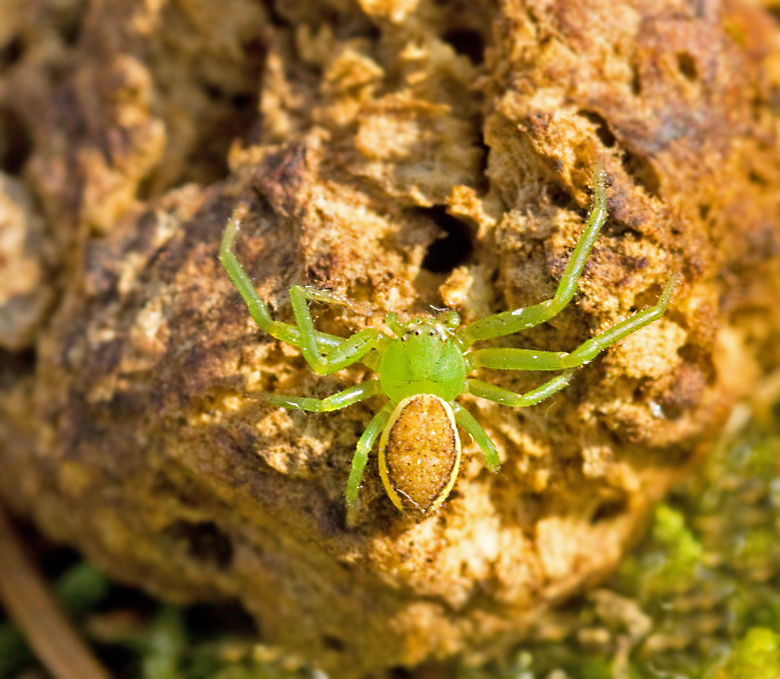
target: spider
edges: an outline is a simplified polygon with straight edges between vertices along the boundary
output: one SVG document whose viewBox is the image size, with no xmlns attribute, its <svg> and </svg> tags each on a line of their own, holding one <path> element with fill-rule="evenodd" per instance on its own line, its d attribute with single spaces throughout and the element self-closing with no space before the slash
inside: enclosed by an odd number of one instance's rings
<svg viewBox="0 0 780 679">
<path fill-rule="evenodd" d="M 459 314 L 449 309 L 432 318 L 415 318 L 404 322 L 392 311 L 383 319 L 392 335 L 369 327 L 346 338 L 316 331 L 307 302 L 350 305 L 351 301 L 332 292 L 309 287 L 292 286 L 288 292 L 296 325 L 274 320 L 231 249 L 248 206 L 240 205 L 229 219 L 221 242 L 219 259 L 242 296 L 255 323 L 273 338 L 299 347 L 307 363 L 319 375 L 330 374 L 354 363 L 362 363 L 379 375 L 322 399 L 258 392 L 252 394 L 273 405 L 313 412 L 327 412 L 339 409 L 381 394 L 388 401 L 373 417 L 358 441 L 346 487 L 347 510 L 354 511 L 368 455 L 380 437 L 378 462 L 380 477 L 390 499 L 399 510 L 428 514 L 440 507 L 453 487 L 459 468 L 461 453 L 458 425 L 472 437 L 483 452 L 485 465 L 494 472 L 499 468 L 499 455 L 493 442 L 475 419 L 456 399 L 465 393 L 511 407 L 527 407 L 538 403 L 566 387 L 575 369 L 589 362 L 608 347 L 664 315 L 679 279 L 678 273 L 671 276 L 654 306 L 642 310 L 585 341 L 570 353 L 512 348 L 471 348 L 477 342 L 521 332 L 554 318 L 572 299 L 584 266 L 607 215 L 605 173 L 599 165 L 594 170 L 594 200 L 586 223 L 552 299 L 528 307 L 504 311 L 461 327 Z M 530 371 L 562 371 L 558 375 L 522 395 L 468 376 L 478 368 Z"/>
</svg>

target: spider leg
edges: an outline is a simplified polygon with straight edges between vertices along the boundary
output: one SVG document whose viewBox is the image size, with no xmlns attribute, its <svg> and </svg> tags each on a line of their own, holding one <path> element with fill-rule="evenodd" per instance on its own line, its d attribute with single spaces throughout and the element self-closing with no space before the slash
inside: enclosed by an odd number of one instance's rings
<svg viewBox="0 0 780 679">
<path fill-rule="evenodd" d="M 326 412 L 340 409 L 382 393 L 379 380 L 368 380 L 325 398 L 318 399 L 260 392 L 248 392 L 247 395 L 260 399 L 273 405 L 315 412 Z M 384 429 L 396 405 L 391 402 L 385 405 L 372 419 L 359 439 L 353 459 L 346 490 L 346 497 L 349 509 L 354 509 L 368 456 L 378 436 Z"/>
<path fill-rule="evenodd" d="M 576 245 L 553 298 L 529 307 L 498 313 L 465 326 L 456 333 L 456 341 L 463 352 L 476 341 L 494 338 L 522 331 L 538 325 L 554 317 L 570 302 L 576 291 L 578 282 L 584 266 L 599 233 L 607 217 L 605 173 L 601 165 L 597 164 L 594 169 L 593 186 L 594 194 L 592 207 L 582 233 Z"/>
<path fill-rule="evenodd" d="M 240 293 L 246 304 L 252 318 L 258 326 L 272 337 L 296 346 L 301 346 L 301 334 L 298 328 L 290 324 L 273 320 L 265 303 L 261 300 L 250 279 L 232 251 L 233 244 L 241 225 L 242 221 L 249 209 L 247 204 L 241 203 L 234 211 L 225 229 L 220 247 L 219 258 L 233 283 Z M 321 351 L 327 352 L 331 349 L 340 345 L 345 339 L 327 333 L 315 332 L 316 339 Z"/>
<path fill-rule="evenodd" d="M 493 369 L 529 371 L 548 371 L 565 369 L 570 366 L 565 365 L 565 359 L 570 355 L 566 352 L 555 352 L 513 348 L 489 348 L 470 352 L 464 355 L 467 374 L 481 367 Z"/>
<path fill-rule="evenodd" d="M 466 392 L 478 397 L 493 401 L 502 405 L 513 407 L 527 407 L 538 403 L 564 388 L 572 378 L 573 370 L 568 370 L 562 374 L 555 377 L 523 395 L 480 380 L 470 379 L 466 380 Z"/>
<path fill-rule="evenodd" d="M 586 364 L 611 345 L 663 316 L 668 306 L 680 277 L 675 273 L 668 281 L 655 305 L 637 313 L 611 327 L 586 341 L 572 352 L 551 352 L 509 348 L 493 348 L 476 350 L 465 355 L 467 370 L 473 370 L 479 367 L 510 370 L 566 370 Z"/>
<path fill-rule="evenodd" d="M 379 372 L 379 368 L 381 360 L 381 353 L 374 348 L 360 359 L 361 364 L 362 363 L 375 372 Z"/>
<path fill-rule="evenodd" d="M 311 290 L 298 286 L 291 286 L 289 293 L 293 312 L 299 332 L 300 347 L 304 357 L 315 373 L 322 375 L 329 374 L 359 361 L 373 349 L 380 349 L 390 343 L 391 339 L 376 329 L 366 328 L 347 338 L 343 338 L 340 344 L 325 351 L 320 348 L 317 335 L 308 305 L 307 297 L 311 295 Z M 316 299 L 323 299 L 321 291 L 317 291 Z"/>
<path fill-rule="evenodd" d="M 451 404 L 455 417 L 456 423 L 462 427 L 474 440 L 483 452 L 486 466 L 493 472 L 497 471 L 500 465 L 497 449 L 487 434 L 471 414 L 456 401 Z"/>
<path fill-rule="evenodd" d="M 301 290 L 306 299 L 331 304 L 337 304 L 346 306 L 356 312 L 365 315 L 373 315 L 373 309 L 368 305 L 357 302 L 332 291 L 319 289 L 314 287 L 304 286 Z M 382 353 L 375 347 L 362 356 L 359 361 L 376 372 L 378 371 Z M 382 339 L 379 344 L 381 348 L 386 343 L 388 339 Z M 330 354 L 332 347 L 326 347 L 324 353 Z M 319 339 L 320 332 L 315 330 L 315 333 Z M 338 338 L 343 341 L 345 338 Z M 384 337 L 383 333 L 379 333 Z"/>
<path fill-rule="evenodd" d="M 254 397 L 275 406 L 303 410 L 311 412 L 328 412 L 340 409 L 369 398 L 374 395 L 381 393 L 381 386 L 379 380 L 368 380 L 322 399 L 319 399 L 263 392 L 247 392 L 247 395 Z"/>
<path fill-rule="evenodd" d="M 354 508 L 357 498 L 368 456 L 377 438 L 388 423 L 396 404 L 389 402 L 374 416 L 366 428 L 358 442 L 353 459 L 347 484 L 346 497 L 348 508 L 348 512 Z"/>
</svg>

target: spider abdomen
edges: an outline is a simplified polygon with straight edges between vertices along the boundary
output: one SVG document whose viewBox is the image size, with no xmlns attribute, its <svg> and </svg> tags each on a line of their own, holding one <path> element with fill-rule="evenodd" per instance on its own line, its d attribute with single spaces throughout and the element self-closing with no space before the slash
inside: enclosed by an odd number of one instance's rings
<svg viewBox="0 0 780 679">
<path fill-rule="evenodd" d="M 433 394 L 415 394 L 404 399 L 396 407 L 384 430 L 380 441 L 379 464 L 380 476 L 391 500 L 402 511 L 413 509 L 425 513 L 437 509 L 447 497 L 457 477 L 460 462 L 461 446 L 452 408 L 445 400 Z"/>
</svg>

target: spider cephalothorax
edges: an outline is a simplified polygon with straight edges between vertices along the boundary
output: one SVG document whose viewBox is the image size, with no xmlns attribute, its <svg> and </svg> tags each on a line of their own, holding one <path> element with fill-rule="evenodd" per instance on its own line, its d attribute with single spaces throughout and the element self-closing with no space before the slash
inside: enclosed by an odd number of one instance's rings
<svg viewBox="0 0 780 679">
<path fill-rule="evenodd" d="M 378 372 L 383 391 L 391 400 L 397 402 L 416 393 L 429 393 L 450 401 L 462 393 L 466 372 L 463 355 L 455 341 L 454 330 L 443 323 L 428 319 L 416 319 L 401 325 L 394 316 L 386 317 L 385 322 L 395 335 L 386 345 L 382 354 Z"/>
<path fill-rule="evenodd" d="M 455 400 L 464 392 L 514 408 L 537 404 L 568 384 L 574 368 L 586 364 L 606 348 L 664 315 L 679 277 L 672 275 L 655 305 L 637 313 L 584 342 L 570 353 L 508 348 L 471 349 L 476 342 L 516 333 L 541 324 L 558 314 L 574 296 L 582 269 L 607 215 L 604 171 L 597 167 L 594 182 L 594 205 L 553 298 L 525 308 L 499 313 L 461 327 L 458 313 L 446 310 L 435 319 L 414 319 L 402 323 L 393 312 L 384 317 L 390 334 L 369 327 L 345 338 L 315 331 L 308 305 L 309 300 L 337 304 L 349 303 L 336 293 L 294 285 L 289 291 L 295 325 L 274 321 L 231 249 L 247 206 L 239 206 L 226 227 L 220 250 L 220 260 L 243 297 L 255 322 L 271 336 L 300 348 L 307 362 L 317 374 L 328 374 L 360 361 L 379 375 L 324 399 L 262 393 L 261 398 L 274 405 L 316 412 L 332 411 L 381 394 L 389 401 L 373 417 L 357 444 L 345 496 L 350 507 L 355 505 L 369 452 L 380 437 L 379 472 L 391 501 L 401 510 L 434 511 L 446 499 L 457 477 L 461 452 L 458 425 L 471 435 L 484 453 L 486 466 L 495 471 L 500 464 L 496 447 L 476 420 Z M 480 367 L 504 370 L 561 371 L 556 376 L 523 395 L 467 376 Z"/>
</svg>

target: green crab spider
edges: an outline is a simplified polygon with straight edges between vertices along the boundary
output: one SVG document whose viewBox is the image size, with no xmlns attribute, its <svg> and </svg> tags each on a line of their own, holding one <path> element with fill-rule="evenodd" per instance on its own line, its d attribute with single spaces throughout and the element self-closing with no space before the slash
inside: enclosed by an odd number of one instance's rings
<svg viewBox="0 0 780 679">
<path fill-rule="evenodd" d="M 445 501 L 457 478 L 461 453 L 457 424 L 471 436 L 483 452 L 486 466 L 494 472 L 499 468 L 499 455 L 493 442 L 474 418 L 456 399 L 465 393 L 511 407 L 527 407 L 543 401 L 565 387 L 576 368 L 589 362 L 605 349 L 664 315 L 680 277 L 672 274 L 655 304 L 595 335 L 569 353 L 515 348 L 471 348 L 475 343 L 524 331 L 554 318 L 573 299 L 584 265 L 607 216 L 605 173 L 599 165 L 594 170 L 594 200 L 586 223 L 552 299 L 528 307 L 505 311 L 461 327 L 458 313 L 446 310 L 433 319 L 417 318 L 402 322 L 395 313 L 388 313 L 384 320 L 392 335 L 369 327 L 346 338 L 315 331 L 308 301 L 350 305 L 350 300 L 331 292 L 310 287 L 292 286 L 289 293 L 295 325 L 274 320 L 231 249 L 248 206 L 239 204 L 228 222 L 221 243 L 219 259 L 242 296 L 255 323 L 270 336 L 299 348 L 308 364 L 319 375 L 327 375 L 360 361 L 379 376 L 322 399 L 258 392 L 251 394 L 273 405 L 313 412 L 330 412 L 382 394 L 388 402 L 374 415 L 357 443 L 346 488 L 347 509 L 354 510 L 369 452 L 380 437 L 379 469 L 382 482 L 393 504 L 402 511 L 433 512 Z M 562 371 L 533 390 L 521 394 L 468 376 L 478 368 L 527 371 Z"/>
</svg>

